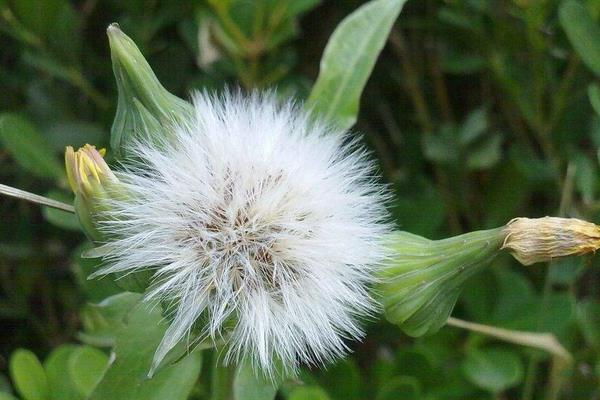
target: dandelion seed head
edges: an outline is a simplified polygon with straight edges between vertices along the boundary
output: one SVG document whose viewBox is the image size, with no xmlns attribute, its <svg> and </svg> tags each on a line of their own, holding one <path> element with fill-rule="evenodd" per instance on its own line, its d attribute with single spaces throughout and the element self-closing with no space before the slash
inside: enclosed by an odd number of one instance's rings
<svg viewBox="0 0 600 400">
<path fill-rule="evenodd" d="M 129 151 L 135 161 L 127 162 L 116 174 L 126 195 L 112 197 L 101 228 L 109 240 L 105 247 L 105 265 L 97 274 L 133 273 L 146 269 L 153 271 L 153 280 L 144 298 L 165 305 L 170 324 L 155 354 L 153 368 L 182 340 L 226 340 L 225 361 L 247 359 L 270 375 L 276 362 L 292 373 L 301 364 L 321 364 L 347 353 L 346 339 L 360 338 L 363 334 L 358 320 L 373 311 L 375 306 L 369 294 L 368 285 L 385 255 L 380 237 L 387 232 L 384 189 L 376 181 L 373 166 L 364 149 L 335 129 L 313 121 L 297 106 L 291 103 L 279 103 L 272 94 L 226 94 L 221 96 L 198 93 L 194 96 L 195 115 L 185 123 L 174 124 L 165 140 L 159 142 L 139 139 L 131 143 Z"/>
</svg>

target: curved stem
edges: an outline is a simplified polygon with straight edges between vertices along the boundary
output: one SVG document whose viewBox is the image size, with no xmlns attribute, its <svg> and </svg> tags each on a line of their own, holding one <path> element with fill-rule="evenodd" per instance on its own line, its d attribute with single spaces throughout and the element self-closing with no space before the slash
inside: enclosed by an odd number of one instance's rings
<svg viewBox="0 0 600 400">
<path fill-rule="evenodd" d="M 572 361 L 572 356 L 558 341 L 553 334 L 512 330 L 466 321 L 452 317 L 449 317 L 447 321 L 448 325 L 468 330 L 499 339 L 504 341 L 529 347 L 537 348 L 545 351 L 557 357 L 569 365 Z"/>
</svg>

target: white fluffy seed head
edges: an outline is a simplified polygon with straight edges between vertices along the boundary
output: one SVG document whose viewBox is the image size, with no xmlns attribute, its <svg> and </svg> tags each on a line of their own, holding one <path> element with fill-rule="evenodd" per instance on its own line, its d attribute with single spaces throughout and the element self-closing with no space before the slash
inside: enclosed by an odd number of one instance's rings
<svg viewBox="0 0 600 400">
<path fill-rule="evenodd" d="M 186 124 L 173 126 L 169 141 L 158 144 L 139 140 L 129 149 L 136 159 L 117 173 L 127 195 L 112 200 L 102 230 L 112 240 L 105 247 L 107 264 L 98 274 L 131 273 L 150 268 L 155 274 L 145 299 L 166 304 L 171 323 L 154 357 L 153 369 L 177 343 L 192 337 L 215 340 L 226 339 L 226 360 L 248 359 L 267 374 L 272 374 L 275 361 L 291 373 L 302 363 L 317 364 L 336 358 L 347 351 L 345 339 L 363 336 L 357 317 L 368 314 L 374 306 L 367 287 L 384 255 L 381 237 L 388 229 L 384 204 L 385 191 L 375 182 L 372 165 L 356 143 L 345 143 L 344 133 L 311 121 L 305 112 L 291 103 L 279 104 L 271 94 L 213 96 L 199 93 L 194 96 L 195 116 Z"/>
</svg>

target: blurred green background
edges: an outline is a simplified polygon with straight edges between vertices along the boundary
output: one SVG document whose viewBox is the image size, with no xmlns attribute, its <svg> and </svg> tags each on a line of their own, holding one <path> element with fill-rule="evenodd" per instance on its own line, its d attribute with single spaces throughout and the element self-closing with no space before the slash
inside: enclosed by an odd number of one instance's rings
<svg viewBox="0 0 600 400">
<path fill-rule="evenodd" d="M 515 216 L 572 216 L 600 223 L 600 1 L 510 0 L 411 0 L 405 5 L 362 95 L 356 129 L 377 158 L 384 179 L 396 195 L 391 208 L 398 228 L 435 239 L 474 230 L 501 226 Z M 138 45 L 166 89 L 186 99 L 192 90 L 238 85 L 248 89 L 276 87 L 280 96 L 306 99 L 319 70 L 319 62 L 327 40 L 339 22 L 364 2 L 358 1 L 281 0 L 133 1 L 0 0 L 0 182 L 70 203 L 71 199 L 62 165 L 64 146 L 90 143 L 107 148 L 117 97 L 105 28 L 115 21 Z M 277 396 L 288 399 L 535 399 L 539 398 L 600 399 L 600 272 L 597 258 L 589 256 L 524 267 L 505 256 L 471 280 L 461 296 L 453 316 L 504 328 L 552 333 L 574 355 L 574 365 L 554 375 L 549 355 L 448 326 L 429 338 L 411 339 L 386 321 L 370 321 L 365 343 L 352 343 L 353 355 L 323 370 L 303 371 L 301 391 L 295 390 L 298 382 L 285 385 Z M 100 335 L 93 304 L 118 291 L 112 282 L 85 280 L 93 265 L 78 258 L 85 240 L 74 216 L 4 197 L 0 199 L 0 399 L 10 398 L 7 392 L 24 399 L 86 399 L 106 361 L 108 350 L 97 350 L 113 343 Z M 205 373 L 214 363 L 205 360 L 201 377 L 194 385 L 190 399 L 209 398 L 212 384 Z M 44 376 L 40 385 L 19 383 L 19 374 Z M 65 385 L 70 392 L 43 394 L 57 385 Z"/>
</svg>

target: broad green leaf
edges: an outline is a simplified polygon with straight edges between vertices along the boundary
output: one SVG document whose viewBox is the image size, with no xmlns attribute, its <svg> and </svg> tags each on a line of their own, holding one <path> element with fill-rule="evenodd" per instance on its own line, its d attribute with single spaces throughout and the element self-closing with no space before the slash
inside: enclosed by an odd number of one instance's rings
<svg viewBox="0 0 600 400">
<path fill-rule="evenodd" d="M 42 213 L 45 219 L 53 225 L 65 229 L 75 231 L 81 231 L 81 226 L 79 220 L 75 214 L 49 207 L 42 207 Z M 57 190 L 53 190 L 46 194 L 46 197 L 68 204 L 72 204 L 73 202 L 72 196 L 69 196 L 64 193 Z"/>
<path fill-rule="evenodd" d="M 18 400 L 17 398 L 8 393 L 2 392 L 0 392 L 0 400 Z"/>
<path fill-rule="evenodd" d="M 466 357 L 462 365 L 463 371 L 467 379 L 481 388 L 494 393 L 498 393 L 516 385 L 523 379 L 523 368 L 522 361 L 516 352 L 505 349 L 497 349 L 473 349 L 467 352 Z"/>
<path fill-rule="evenodd" d="M 398 16 L 406 0 L 374 0 L 363 5 L 343 20 L 335 30 L 328 42 L 321 60 L 319 76 L 308 99 L 307 106 L 311 111 L 329 121 L 337 123 L 341 129 L 349 129 L 355 122 L 358 114 L 360 97 L 364 87 L 374 67 L 376 61 L 385 43 L 394 22 Z"/>
<path fill-rule="evenodd" d="M 49 397 L 49 392 L 48 381 L 44 369 L 35 354 L 28 350 L 24 349 L 17 349 L 11 356 L 9 366 L 10 374 L 15 387 L 17 391 L 24 400 L 47 400 Z"/>
<path fill-rule="evenodd" d="M 321 388 L 317 386 L 302 386 L 298 387 L 289 394 L 288 400 L 331 400 L 327 393 Z"/>
<path fill-rule="evenodd" d="M 574 0 L 567 0 L 560 6 L 559 15 L 560 22 L 568 37 L 570 42 L 585 64 L 598 76 L 600 76 L 600 27 L 597 22 L 593 19 L 583 4 Z"/>
<path fill-rule="evenodd" d="M 277 384 L 266 377 L 259 371 L 255 372 L 250 363 L 241 363 L 236 372 L 233 382 L 233 396 L 234 400 L 270 400 L 274 399 L 277 392 Z"/>
<path fill-rule="evenodd" d="M 69 359 L 71 355 L 79 347 L 72 345 L 62 345 L 55 348 L 44 361 L 44 368 L 47 376 L 50 393 L 49 400 L 62 400 L 66 399 L 75 400 L 84 400 L 84 398 L 76 389 L 73 382 L 68 373 L 69 369 Z"/>
<path fill-rule="evenodd" d="M 201 369 L 201 352 L 193 352 L 174 365 L 166 367 L 150 379 L 148 376 L 155 351 L 164 334 L 166 327 L 159 308 L 143 303 L 137 304 L 127 317 L 124 325 L 117 332 L 115 337 L 114 360 L 101 381 L 91 395 L 89 400 L 113 400 L 117 399 L 140 400 L 186 400 L 194 386 Z"/>
<path fill-rule="evenodd" d="M 407 400 L 418 400 L 422 398 L 420 384 L 417 378 L 410 376 L 400 376 L 392 379 L 380 387 L 375 398 L 377 400 L 394 400 L 398 399 Z"/>
<path fill-rule="evenodd" d="M 69 376 L 78 392 L 83 398 L 87 398 L 101 379 L 108 365 L 108 356 L 98 349 L 88 346 L 80 346 L 71 353 L 68 362 L 68 370 Z"/>
<path fill-rule="evenodd" d="M 51 178 L 61 178 L 64 174 L 62 165 L 55 156 L 48 144 L 31 123 L 24 118 L 16 114 L 6 113 L 0 115 L 0 141 L 6 149 L 20 166 L 37 176 Z"/>
</svg>

